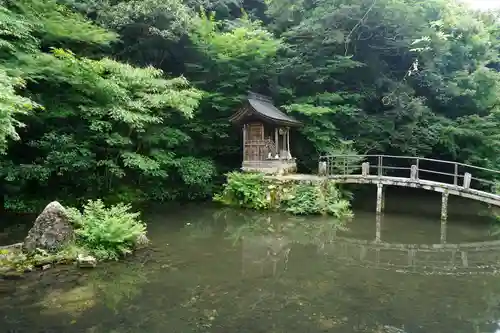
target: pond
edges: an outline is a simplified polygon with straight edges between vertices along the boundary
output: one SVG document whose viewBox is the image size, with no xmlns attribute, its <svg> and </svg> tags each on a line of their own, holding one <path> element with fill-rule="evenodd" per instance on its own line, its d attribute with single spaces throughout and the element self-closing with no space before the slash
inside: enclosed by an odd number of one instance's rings
<svg viewBox="0 0 500 333">
<path fill-rule="evenodd" d="M 55 332 L 114 333 L 196 332 L 233 333 L 397 332 L 418 333 L 497 332 L 497 322 L 500 318 L 500 280 L 496 273 L 499 268 L 500 243 L 488 238 L 489 225 L 451 219 L 445 226 L 436 219 L 386 214 L 378 220 L 374 214 L 358 212 L 354 220 L 343 226 L 328 218 L 298 218 L 277 214 L 263 214 L 199 205 L 189 205 L 166 211 L 153 211 L 148 214 L 149 232 L 153 247 L 123 262 L 102 264 L 94 270 L 78 270 L 73 267 L 62 267 L 29 275 L 22 280 L 0 281 L 0 326 L 2 332 L 43 333 Z"/>
</svg>

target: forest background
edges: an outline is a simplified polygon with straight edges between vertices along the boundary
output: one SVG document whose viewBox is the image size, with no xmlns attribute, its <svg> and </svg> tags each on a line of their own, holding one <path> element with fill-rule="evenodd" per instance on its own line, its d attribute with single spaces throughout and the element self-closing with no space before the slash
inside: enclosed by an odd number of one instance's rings
<svg viewBox="0 0 500 333">
<path fill-rule="evenodd" d="M 0 151 L 0 186 L 6 210 L 26 212 L 38 210 L 50 200 L 60 200 L 69 204 L 80 204 L 90 198 L 133 202 L 207 199 L 224 179 L 224 173 L 239 167 L 241 162 L 240 129 L 232 127 L 227 118 L 241 105 L 249 89 L 272 96 L 276 104 L 303 122 L 304 126 L 292 138 L 292 151 L 303 173 L 313 171 L 321 154 L 336 152 L 376 153 L 435 157 L 496 169 L 500 160 L 500 24 L 498 12 L 474 11 L 464 3 L 447 0 L 91 0 L 0 0 Z"/>
</svg>

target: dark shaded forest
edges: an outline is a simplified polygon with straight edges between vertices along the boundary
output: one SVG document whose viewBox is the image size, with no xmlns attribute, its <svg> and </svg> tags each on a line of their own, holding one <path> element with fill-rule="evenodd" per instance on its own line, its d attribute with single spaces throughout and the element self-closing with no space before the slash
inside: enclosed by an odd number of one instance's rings
<svg viewBox="0 0 500 333">
<path fill-rule="evenodd" d="M 89 198 L 132 202 L 206 199 L 211 195 L 226 173 L 239 167 L 241 161 L 240 130 L 232 127 L 228 120 L 241 104 L 249 90 L 272 96 L 276 104 L 305 124 L 292 139 L 292 149 L 303 172 L 313 171 L 321 154 L 337 152 L 341 153 L 414 155 L 454 160 L 488 168 L 496 168 L 500 159 L 500 40 L 500 23 L 497 12 L 479 12 L 452 0 L 240 0 L 1 0 L 0 19 L 0 175 L 5 209 L 17 211 L 31 211 L 51 200 L 60 200 L 69 204 L 78 204 Z"/>
</svg>

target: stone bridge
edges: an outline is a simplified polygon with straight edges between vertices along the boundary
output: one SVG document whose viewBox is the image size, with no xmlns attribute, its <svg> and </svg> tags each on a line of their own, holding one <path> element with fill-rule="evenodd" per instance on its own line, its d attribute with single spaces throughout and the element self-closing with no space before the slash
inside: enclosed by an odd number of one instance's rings
<svg viewBox="0 0 500 333">
<path fill-rule="evenodd" d="M 381 213 L 385 206 L 385 186 L 397 186 L 423 189 L 442 193 L 441 219 L 446 219 L 449 194 L 483 202 L 495 206 L 500 206 L 500 197 L 496 189 L 496 180 L 500 178 L 500 171 L 449 161 L 418 157 L 383 155 L 329 155 L 320 157 L 317 175 L 290 174 L 276 177 L 292 180 L 317 181 L 331 179 L 338 183 L 351 184 L 372 184 L 377 185 L 377 199 L 376 212 Z"/>
</svg>

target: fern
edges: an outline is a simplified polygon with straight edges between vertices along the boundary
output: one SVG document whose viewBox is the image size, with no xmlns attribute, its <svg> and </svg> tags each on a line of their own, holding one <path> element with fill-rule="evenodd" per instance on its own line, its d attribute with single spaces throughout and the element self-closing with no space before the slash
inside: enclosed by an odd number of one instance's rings
<svg viewBox="0 0 500 333">
<path fill-rule="evenodd" d="M 131 253 L 139 237 L 143 236 L 146 232 L 146 228 L 144 223 L 139 220 L 140 213 L 136 213 L 130 212 L 131 206 L 122 203 L 108 207 L 107 208 L 101 200 L 89 201 L 83 208 L 83 213 L 74 208 L 68 209 L 68 213 L 76 228 L 76 233 L 79 243 L 89 251 L 93 255 L 99 259 L 112 259 L 116 260 L 125 255 Z"/>
</svg>

